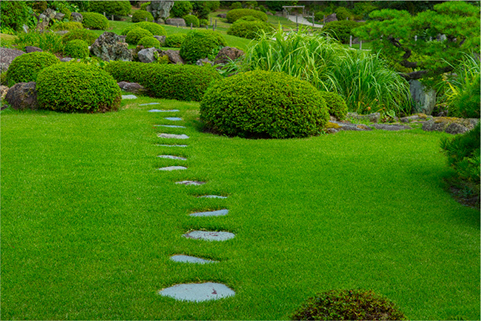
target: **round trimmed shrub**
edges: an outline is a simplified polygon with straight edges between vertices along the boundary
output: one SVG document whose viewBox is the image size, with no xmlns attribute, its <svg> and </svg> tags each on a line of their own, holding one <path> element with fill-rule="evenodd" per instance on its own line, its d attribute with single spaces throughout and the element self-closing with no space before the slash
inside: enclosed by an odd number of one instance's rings
<svg viewBox="0 0 481 321">
<path fill-rule="evenodd" d="M 187 15 L 182 18 L 185 20 L 186 26 L 190 27 L 192 23 L 193 27 L 199 27 L 200 23 L 198 18 L 196 16 L 192 15 Z"/>
<path fill-rule="evenodd" d="M 65 14 L 64 19 L 70 20 L 71 18 L 71 10 L 70 10 L 65 6 L 60 6 L 59 8 L 58 6 L 58 10 L 62 13 Z"/>
<path fill-rule="evenodd" d="M 139 22 L 144 21 L 147 19 L 148 22 L 152 22 L 154 20 L 153 16 L 150 12 L 142 10 L 137 10 L 132 16 L 132 22 Z"/>
<path fill-rule="evenodd" d="M 252 21 L 246 21 L 241 18 L 232 24 L 232 26 L 228 30 L 226 34 L 249 39 L 255 39 L 261 30 L 267 33 L 271 32 L 275 29 L 269 24 L 261 21 L 256 20 Z"/>
<path fill-rule="evenodd" d="M 218 50 L 222 47 L 226 46 L 226 42 L 222 35 L 216 32 L 204 30 L 193 30 L 188 33 L 181 46 L 179 54 L 186 62 L 191 63 L 195 63 L 199 59 L 205 58 L 211 55 L 215 55 Z"/>
<path fill-rule="evenodd" d="M 118 109 L 121 101 L 121 91 L 114 78 L 105 71 L 94 65 L 89 65 L 81 63 L 63 63 L 46 68 L 38 75 L 36 87 L 38 100 L 40 108 L 66 112 L 104 112 Z"/>
<path fill-rule="evenodd" d="M 327 108 L 328 108 L 329 114 L 335 117 L 339 120 L 341 120 L 345 119 L 348 111 L 348 108 L 345 101 L 341 96 L 336 93 L 331 92 L 327 92 L 321 91 L 320 93 L 324 100 L 325 100 Z"/>
<path fill-rule="evenodd" d="M 36 81 L 39 72 L 44 69 L 52 65 L 57 64 L 60 62 L 58 58 L 51 53 L 47 52 L 31 52 L 33 53 L 24 54 L 15 58 L 10 65 L 7 71 L 6 79 L 9 87 L 10 87 L 17 83 L 23 82 L 27 82 Z"/>
<path fill-rule="evenodd" d="M 146 3 L 141 4 L 140 9 L 141 10 L 147 11 L 147 6 L 151 5 L 150 4 L 150 2 L 146 2 Z"/>
<path fill-rule="evenodd" d="M 53 29 L 55 31 L 66 30 L 70 31 L 72 30 L 83 29 L 83 27 L 82 23 L 78 22 L 61 22 L 63 23 L 56 24 L 50 29 Z"/>
<path fill-rule="evenodd" d="M 348 20 L 341 20 L 339 21 L 333 21 L 326 24 L 322 30 L 325 33 L 338 40 L 342 43 L 345 44 L 349 43 L 350 35 L 353 35 L 352 30 L 363 25 L 364 23 Z"/>
<path fill-rule="evenodd" d="M 146 37 L 144 37 L 139 40 L 138 45 L 140 45 L 144 47 L 145 48 L 152 48 L 152 47 L 156 48 L 160 48 L 160 42 L 156 39 L 154 37 L 148 36 Z"/>
<path fill-rule="evenodd" d="M 226 17 L 228 22 L 232 23 L 239 19 L 240 18 L 246 16 L 252 16 L 257 18 L 261 21 L 267 22 L 267 14 L 263 12 L 257 10 L 251 9 L 236 9 L 228 11 L 228 12 Z"/>
<path fill-rule="evenodd" d="M 176 33 L 177 34 L 173 34 L 166 37 L 165 42 L 165 46 L 167 47 L 176 48 L 180 48 L 182 44 L 186 37 L 186 34 Z"/>
<path fill-rule="evenodd" d="M 77 39 L 78 40 L 73 40 L 67 43 L 64 48 L 64 54 L 67 56 L 74 58 L 80 58 L 80 59 L 88 57 L 89 55 L 88 43 L 83 40 Z"/>
<path fill-rule="evenodd" d="M 230 9 L 234 10 L 237 9 L 242 9 L 242 4 L 239 2 L 234 2 L 230 5 Z"/>
<path fill-rule="evenodd" d="M 291 320 L 406 320 L 406 316 L 388 299 L 375 293 L 371 290 L 333 290 L 321 293 L 312 298 L 310 298 L 291 316 Z"/>
<path fill-rule="evenodd" d="M 257 70 L 235 75 L 214 84 L 207 90 L 201 102 L 200 109 L 201 118 L 207 127 L 214 132 L 221 134 L 251 138 L 280 138 L 303 137 L 319 134 L 327 122 L 329 117 L 326 105 L 318 90 L 308 82 L 296 78 L 283 73 Z"/>
<path fill-rule="evenodd" d="M 146 30 L 150 31 L 153 35 L 158 36 L 162 36 L 167 35 L 166 31 L 165 31 L 164 27 L 156 23 L 143 21 L 143 22 L 136 23 L 134 26 L 137 26 Z"/>
<path fill-rule="evenodd" d="M 129 32 L 134 29 L 140 27 L 136 24 L 131 24 L 125 28 L 121 31 L 121 35 L 127 35 L 128 33 Z"/>
<path fill-rule="evenodd" d="M 209 25 L 209 21 L 206 19 L 199 19 L 199 23 L 200 27 L 204 27 Z"/>
<path fill-rule="evenodd" d="M 82 23 L 85 29 L 86 28 L 92 29 L 103 30 L 108 29 L 109 25 L 109 22 L 106 17 L 101 14 L 92 12 L 83 12 L 81 13 L 83 17 Z"/>
<path fill-rule="evenodd" d="M 77 30 L 72 30 L 62 36 L 62 42 L 65 44 L 69 42 L 70 41 L 79 39 L 82 40 L 86 41 L 89 45 L 92 45 L 99 36 L 94 32 L 90 30 L 84 29 L 75 29 Z"/>
<path fill-rule="evenodd" d="M 347 21 L 346 18 L 349 18 L 349 20 L 352 20 L 352 14 L 347 8 L 343 7 L 337 7 L 335 10 L 336 16 L 339 22 L 340 21 Z"/>
<path fill-rule="evenodd" d="M 171 16 L 174 17 L 180 18 L 192 12 L 193 8 L 192 3 L 188 1 L 175 1 L 170 13 Z"/>
<path fill-rule="evenodd" d="M 127 34 L 126 41 L 127 43 L 136 45 L 140 40 L 141 39 L 145 37 L 151 37 L 154 35 L 150 32 L 142 28 L 138 27 L 133 29 Z"/>
<path fill-rule="evenodd" d="M 128 16 L 131 11 L 131 5 L 129 1 L 90 1 L 90 11 L 102 14 L 105 12 L 108 16 L 112 15 L 123 16 Z"/>
<path fill-rule="evenodd" d="M 241 21 L 262 21 L 257 18 L 252 16 L 245 16 L 243 17 L 242 17 L 236 20 L 236 22 Z"/>
</svg>

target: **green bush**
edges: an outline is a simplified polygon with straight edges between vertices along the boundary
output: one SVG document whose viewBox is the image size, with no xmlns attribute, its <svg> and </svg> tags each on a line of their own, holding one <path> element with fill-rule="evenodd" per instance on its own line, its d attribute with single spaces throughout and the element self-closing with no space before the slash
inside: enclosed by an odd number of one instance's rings
<svg viewBox="0 0 481 321">
<path fill-rule="evenodd" d="M 389 300 L 377 294 L 370 290 L 332 290 L 327 292 L 321 293 L 312 298 L 308 299 L 305 304 L 291 316 L 291 320 L 405 320 L 406 316 Z"/>
<path fill-rule="evenodd" d="M 129 44 L 137 45 L 140 40 L 141 39 L 145 37 L 152 37 L 153 35 L 152 33 L 147 30 L 144 29 L 139 27 L 140 28 L 135 28 L 128 32 L 126 39 L 126 42 Z"/>
<path fill-rule="evenodd" d="M 180 48 L 180 55 L 186 62 L 191 63 L 195 63 L 198 59 L 202 59 L 207 57 L 210 55 L 216 55 L 220 48 L 226 46 L 226 42 L 222 35 L 216 32 L 211 31 L 207 31 L 193 30 L 188 33 Z"/>
<path fill-rule="evenodd" d="M 127 35 L 128 33 L 129 32 L 134 29 L 140 27 L 136 24 L 129 24 L 128 26 L 121 31 L 121 35 Z"/>
<path fill-rule="evenodd" d="M 336 16 L 339 21 L 346 20 L 348 17 L 350 21 L 351 20 L 353 19 L 353 15 L 352 14 L 347 8 L 343 7 L 337 7 L 335 10 Z"/>
<path fill-rule="evenodd" d="M 67 33 L 67 34 L 63 35 L 61 39 L 64 44 L 65 44 L 70 41 L 79 39 L 82 40 L 86 41 L 89 45 L 92 45 L 99 36 L 94 32 L 90 30 L 82 29 L 78 29 L 76 30 L 72 30 Z"/>
<path fill-rule="evenodd" d="M 192 15 L 187 15 L 182 18 L 185 20 L 186 26 L 190 27 L 192 23 L 193 27 L 199 27 L 200 23 L 198 18 L 196 16 Z"/>
<path fill-rule="evenodd" d="M 106 17 L 101 14 L 92 12 L 83 12 L 81 13 L 83 17 L 82 23 L 85 28 L 91 29 L 104 30 L 108 29 L 109 25 L 109 22 Z"/>
<path fill-rule="evenodd" d="M 4 85 L 6 86 L 8 85 L 7 82 L 6 78 L 7 72 L 1 72 L 0 75 L 0 85 Z"/>
<path fill-rule="evenodd" d="M 65 45 L 64 52 L 65 55 L 73 58 L 80 58 L 80 59 L 88 57 L 89 55 L 88 43 L 87 42 L 83 40 L 77 39 L 78 40 L 74 40 L 70 41 Z"/>
<path fill-rule="evenodd" d="M 62 52 L 63 50 L 62 36 L 56 33 L 50 32 L 38 32 L 32 31 L 28 33 L 19 33 L 17 37 L 14 41 L 14 43 L 19 50 L 24 50 L 26 46 L 33 46 L 41 48 L 44 51 L 48 51 L 54 53 Z"/>
<path fill-rule="evenodd" d="M 291 1 L 286 1 L 282 0 L 280 1 L 265 1 L 265 5 L 271 10 L 276 11 L 281 11 L 284 9 L 281 7 L 286 6 L 296 6 L 298 1 L 295 0 Z"/>
<path fill-rule="evenodd" d="M 27 82 L 36 81 L 38 73 L 42 70 L 52 65 L 60 62 L 58 58 L 51 53 L 47 52 L 33 52 L 28 54 L 24 54 L 15 58 L 10 65 L 7 71 L 7 83 L 9 87 L 10 87 L 17 83 L 22 82 Z"/>
<path fill-rule="evenodd" d="M 147 6 L 150 5 L 150 2 L 146 2 L 146 3 L 141 4 L 140 9 L 141 10 L 147 11 Z"/>
<path fill-rule="evenodd" d="M 205 19 L 199 19 L 199 21 L 200 27 L 204 27 L 209 25 L 209 20 Z"/>
<path fill-rule="evenodd" d="M 156 48 L 160 48 L 160 43 L 158 40 L 151 36 L 148 36 L 141 38 L 138 43 L 138 45 L 140 45 L 144 47 L 145 48 L 152 48 L 152 47 Z"/>
<path fill-rule="evenodd" d="M 349 43 L 350 36 L 353 35 L 352 30 L 365 24 L 364 23 L 348 20 L 343 20 L 339 21 L 333 21 L 328 23 L 323 27 L 322 31 L 327 34 L 345 44 Z"/>
<path fill-rule="evenodd" d="M 166 37 L 165 42 L 165 46 L 167 47 L 176 48 L 180 48 L 182 44 L 186 37 L 186 34 L 176 33 L 177 34 L 173 34 Z"/>
<path fill-rule="evenodd" d="M 35 12 L 40 14 L 40 13 L 44 12 L 47 8 L 47 1 L 43 0 L 44 1 L 36 1 L 30 4 L 29 4 Z"/>
<path fill-rule="evenodd" d="M 255 21 L 262 21 L 257 18 L 253 16 L 245 16 L 243 17 L 242 17 L 236 20 L 236 22 L 241 21 L 250 21 L 248 22 Z"/>
<path fill-rule="evenodd" d="M 171 17 L 176 17 L 178 18 L 183 17 L 191 13 L 193 9 L 192 3 L 188 1 L 175 1 L 173 6 L 170 12 Z"/>
<path fill-rule="evenodd" d="M 83 29 L 83 27 L 82 23 L 78 22 L 63 22 L 53 25 L 51 29 L 55 31 L 66 30 L 70 31 L 73 30 L 79 29 Z"/>
<path fill-rule="evenodd" d="M 162 36 L 167 35 L 166 31 L 165 31 L 164 27 L 156 23 L 143 21 L 144 22 L 140 22 L 133 25 L 136 26 L 146 30 L 152 33 L 153 35 L 158 36 Z"/>
<path fill-rule="evenodd" d="M 98 13 L 103 15 L 104 11 L 108 16 L 112 15 L 123 16 L 128 16 L 131 11 L 131 5 L 129 1 L 90 1 L 90 11 Z"/>
<path fill-rule="evenodd" d="M 478 73 L 477 76 L 472 83 L 468 84 L 463 89 L 459 96 L 452 102 L 452 106 L 455 111 L 457 116 L 468 118 L 480 118 L 480 78 Z"/>
<path fill-rule="evenodd" d="M 81 63 L 63 63 L 46 68 L 38 75 L 36 88 L 38 100 L 40 108 L 66 112 L 104 112 L 118 109 L 121 101 L 121 91 L 115 80 L 105 71 L 94 65 L 89 65 Z"/>
<path fill-rule="evenodd" d="M 344 99 L 336 93 L 330 92 L 321 91 L 320 93 L 326 103 L 326 105 L 328 109 L 330 115 L 335 117 L 339 120 L 344 120 L 346 117 L 348 110 L 348 108 Z"/>
<path fill-rule="evenodd" d="M 259 19 L 261 21 L 267 22 L 267 17 L 266 13 L 257 10 L 249 9 L 236 9 L 228 11 L 227 16 L 227 21 L 231 23 L 235 22 L 237 20 L 242 17 L 247 16 L 252 16 Z"/>
<path fill-rule="evenodd" d="M 214 132 L 231 136 L 238 136 L 252 138 L 278 138 L 305 137 L 319 134 L 327 122 L 329 117 L 326 105 L 318 90 L 309 83 L 283 73 L 257 70 L 235 75 L 214 84 L 208 89 L 203 98 L 200 107 L 201 118 L 207 127 Z"/>
<path fill-rule="evenodd" d="M 241 2 L 233 2 L 230 7 L 231 10 L 240 9 L 242 9 L 242 6 Z"/>
<path fill-rule="evenodd" d="M 324 18 L 325 15 L 326 17 L 326 15 L 323 11 L 320 11 L 316 12 L 314 16 L 315 16 L 315 20 L 321 22 L 323 22 Z"/>
<path fill-rule="evenodd" d="M 228 30 L 226 34 L 249 39 L 255 39 L 259 31 L 263 31 L 267 33 L 275 30 L 270 24 L 260 21 L 256 20 L 253 16 L 254 21 L 248 21 L 240 19 L 233 23 L 231 27 Z"/>
<path fill-rule="evenodd" d="M 64 19 L 70 20 L 71 18 L 71 10 L 64 6 L 60 6 L 58 9 L 58 11 L 64 14 L 65 14 Z"/>
<path fill-rule="evenodd" d="M 135 12 L 132 17 L 132 22 L 139 22 L 144 21 L 145 23 L 146 19 L 147 19 L 148 22 L 152 22 L 154 19 L 151 13 L 147 11 L 141 10 L 139 10 Z"/>
<path fill-rule="evenodd" d="M 24 1 L 0 1 L 1 21 L 2 28 L 6 26 L 13 29 L 17 31 L 21 31 L 24 24 L 29 25 L 30 17 L 29 8 Z"/>
</svg>

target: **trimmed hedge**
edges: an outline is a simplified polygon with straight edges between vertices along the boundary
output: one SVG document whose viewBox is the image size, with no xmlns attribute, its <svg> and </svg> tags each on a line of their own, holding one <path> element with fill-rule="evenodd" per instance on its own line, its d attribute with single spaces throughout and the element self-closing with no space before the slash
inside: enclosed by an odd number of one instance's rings
<svg viewBox="0 0 481 321">
<path fill-rule="evenodd" d="M 193 27 L 199 27 L 200 23 L 198 18 L 196 16 L 192 15 L 187 15 L 182 18 L 186 21 L 185 22 L 187 27 L 190 27 L 192 23 Z"/>
<path fill-rule="evenodd" d="M 182 44 L 186 37 L 186 34 L 176 33 L 177 34 L 173 34 L 166 37 L 165 42 L 165 46 L 167 47 L 176 48 L 180 48 Z"/>
<path fill-rule="evenodd" d="M 254 21 L 250 21 L 242 20 L 242 18 L 233 23 L 233 24 L 228 30 L 226 34 L 249 39 L 256 39 L 257 35 L 261 30 L 267 33 L 272 32 L 274 29 L 270 24 L 260 21 L 254 19 Z"/>
<path fill-rule="evenodd" d="M 83 27 L 82 23 L 78 22 L 63 22 L 61 23 L 60 23 L 53 25 L 51 29 L 52 29 L 55 31 L 67 30 L 69 31 L 74 30 L 83 29 Z"/>
<path fill-rule="evenodd" d="M 228 11 L 227 16 L 227 21 L 231 23 L 235 22 L 237 20 L 242 17 L 247 16 L 252 16 L 259 19 L 261 21 L 267 22 L 267 14 L 263 12 L 257 10 L 249 9 L 236 9 Z"/>
<path fill-rule="evenodd" d="M 85 28 L 93 29 L 102 30 L 108 29 L 109 25 L 109 22 L 106 17 L 101 14 L 92 12 L 83 12 L 81 13 L 83 17 L 82 23 Z"/>
<path fill-rule="evenodd" d="M 89 55 L 88 43 L 83 40 L 77 39 L 78 40 L 74 40 L 70 41 L 65 45 L 64 52 L 65 55 L 74 58 L 80 58 L 80 59 L 88 57 Z"/>
<path fill-rule="evenodd" d="M 303 137 L 320 134 L 322 129 L 327 123 L 329 116 L 327 108 L 318 90 L 309 83 L 283 73 L 256 70 L 235 75 L 214 84 L 208 89 L 203 98 L 200 107 L 201 119 L 209 129 L 216 133 L 250 138 L 280 138 Z"/>
<path fill-rule="evenodd" d="M 171 9 L 170 14 L 173 18 L 174 17 L 180 18 L 192 12 L 193 8 L 192 3 L 188 1 L 176 1 L 175 0 L 174 5 Z"/>
<path fill-rule="evenodd" d="M 151 22 L 147 22 L 143 21 L 144 22 L 140 22 L 133 25 L 149 31 L 154 35 L 157 36 L 163 36 L 167 35 L 167 34 L 164 27 L 156 23 Z"/>
<path fill-rule="evenodd" d="M 138 43 L 138 45 L 140 45 L 144 47 L 145 48 L 152 48 L 152 47 L 156 48 L 160 48 L 160 42 L 156 39 L 155 38 L 150 36 L 146 36 L 146 37 L 141 38 Z"/>
<path fill-rule="evenodd" d="M 337 93 L 320 91 L 320 93 L 323 98 L 325 101 L 330 115 L 335 117 L 339 120 L 343 120 L 345 119 L 348 112 L 348 108 L 346 103 L 344 99 L 339 95 Z"/>
<path fill-rule="evenodd" d="M 94 65 L 89 65 L 81 63 L 63 63 L 46 68 L 38 75 L 36 87 L 38 100 L 40 108 L 66 112 L 104 112 L 118 109 L 121 102 L 121 91 L 115 80 L 105 71 Z"/>
<path fill-rule="evenodd" d="M 350 39 L 350 35 L 353 35 L 352 30 L 363 25 L 364 23 L 348 20 L 342 20 L 340 21 L 333 21 L 328 23 L 323 27 L 322 31 L 327 34 L 344 44 L 348 44 Z"/>
<path fill-rule="evenodd" d="M 92 45 L 99 36 L 94 32 L 90 30 L 82 29 L 75 29 L 77 30 L 72 30 L 62 36 L 62 42 L 65 44 L 69 42 L 70 41 L 79 39 L 82 40 L 86 41 L 89 45 Z"/>
<path fill-rule="evenodd" d="M 104 12 L 108 15 L 128 16 L 131 11 L 131 5 L 129 1 L 90 1 L 90 11 L 102 14 L 102 16 Z"/>
<path fill-rule="evenodd" d="M 198 59 L 202 59 L 207 57 L 210 55 L 216 55 L 218 51 L 221 47 L 225 47 L 227 44 L 225 40 L 222 35 L 216 32 L 205 30 L 193 30 L 188 33 L 180 48 L 180 55 L 186 62 L 191 63 L 195 63 Z"/>
<path fill-rule="evenodd" d="M 221 77 L 214 68 L 186 65 L 147 64 L 135 62 L 114 61 L 109 63 L 105 68 L 118 82 L 122 81 L 135 82 L 139 83 L 148 89 L 151 95 L 159 98 L 170 99 L 175 99 L 185 101 L 200 101 L 204 93 L 212 82 L 221 79 Z"/>
<path fill-rule="evenodd" d="M 128 33 L 126 38 L 126 42 L 130 44 L 137 45 L 140 40 L 141 39 L 145 37 L 151 37 L 154 35 L 150 32 L 142 28 L 138 27 L 133 29 L 129 32 Z"/>
<path fill-rule="evenodd" d="M 139 10 L 135 12 L 132 17 L 132 22 L 138 22 L 145 21 L 147 18 L 147 22 L 151 22 L 154 20 L 153 16 L 150 12 L 142 10 Z"/>
<path fill-rule="evenodd" d="M 60 60 L 56 56 L 51 53 L 47 52 L 31 52 L 33 53 L 24 54 L 15 58 L 10 65 L 7 71 L 6 78 L 7 83 L 8 87 L 10 87 L 17 83 L 23 82 L 27 82 L 36 81 L 38 74 L 44 69 L 52 65 L 60 63 Z"/>
</svg>

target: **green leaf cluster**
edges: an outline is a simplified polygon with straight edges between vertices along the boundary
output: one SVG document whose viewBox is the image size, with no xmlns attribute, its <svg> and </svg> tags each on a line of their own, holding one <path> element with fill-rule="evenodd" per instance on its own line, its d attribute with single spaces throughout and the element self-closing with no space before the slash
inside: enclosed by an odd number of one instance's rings
<svg viewBox="0 0 481 321">
<path fill-rule="evenodd" d="M 2 27 L 7 26 L 17 31 L 21 31 L 24 24 L 28 24 L 30 15 L 29 13 L 29 9 L 32 10 L 27 6 L 25 1 L 0 1 L 1 21 Z"/>
<path fill-rule="evenodd" d="M 171 9 L 170 14 L 172 17 L 176 17 L 178 18 L 183 17 L 188 14 L 192 12 L 193 8 L 192 3 L 189 1 L 176 1 L 175 0 L 174 5 Z"/>
<path fill-rule="evenodd" d="M 207 57 L 213 54 L 213 51 L 218 51 L 218 49 L 227 45 L 226 41 L 220 33 L 208 30 L 193 30 L 188 33 L 181 46 L 180 51 L 180 55 L 186 62 L 191 63 L 195 63 L 198 59 L 202 59 Z"/>
<path fill-rule="evenodd" d="M 86 41 L 79 39 L 78 39 L 67 42 L 64 48 L 64 54 L 69 57 L 82 59 L 88 57 L 89 55 L 89 51 L 88 44 Z"/>
<path fill-rule="evenodd" d="M 6 78 L 8 86 L 10 87 L 17 83 L 22 82 L 27 82 L 36 81 L 39 72 L 48 67 L 52 65 L 57 64 L 60 62 L 58 58 L 51 53 L 47 52 L 31 52 L 33 53 L 24 54 L 19 56 L 14 59 L 8 68 Z"/>
<path fill-rule="evenodd" d="M 145 22 L 147 18 L 147 22 L 153 22 L 154 19 L 152 14 L 150 12 L 142 10 L 137 10 L 132 16 L 132 22 L 139 22 L 143 21 Z"/>
<path fill-rule="evenodd" d="M 97 13 L 93 12 L 82 12 L 83 19 L 82 22 L 84 28 L 100 30 L 104 30 L 108 29 L 109 25 L 109 22 L 107 18 L 102 14 Z"/>
<path fill-rule="evenodd" d="M 90 10 L 97 13 L 102 14 L 105 12 L 108 16 L 112 15 L 125 16 L 129 15 L 131 11 L 131 5 L 129 1 L 90 1 Z"/>
<path fill-rule="evenodd" d="M 99 36 L 94 32 L 90 30 L 84 29 L 74 29 L 63 35 L 61 39 L 64 44 L 68 43 L 70 41 L 78 39 L 86 41 L 89 45 L 92 45 Z"/>
<path fill-rule="evenodd" d="M 236 9 L 228 11 L 227 16 L 226 15 L 228 23 L 233 23 L 240 18 L 246 16 L 252 16 L 257 18 L 262 21 L 267 22 L 267 14 L 261 11 L 256 10 L 252 9 Z"/>
<path fill-rule="evenodd" d="M 320 91 L 320 93 L 326 104 L 329 114 L 330 115 L 335 117 L 339 120 L 344 120 L 346 117 L 348 110 L 348 108 L 345 101 L 341 96 L 336 93 L 332 92 Z"/>
</svg>

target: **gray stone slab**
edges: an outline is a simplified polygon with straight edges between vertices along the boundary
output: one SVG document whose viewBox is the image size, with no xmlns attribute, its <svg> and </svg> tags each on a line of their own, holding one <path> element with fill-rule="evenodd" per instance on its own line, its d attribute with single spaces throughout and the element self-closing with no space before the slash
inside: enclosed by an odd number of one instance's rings
<svg viewBox="0 0 481 321">
<path fill-rule="evenodd" d="M 183 235 L 183 236 L 187 238 L 190 238 L 198 240 L 213 241 L 225 241 L 231 239 L 235 237 L 235 234 L 229 232 L 207 231 L 192 231 L 190 232 Z"/>
<path fill-rule="evenodd" d="M 399 125 L 378 124 L 373 124 L 372 127 L 373 127 L 380 130 L 396 131 L 403 130 L 408 130 L 413 129 L 409 126 Z"/>
<path fill-rule="evenodd" d="M 196 217 L 200 217 L 219 216 L 223 216 L 227 215 L 229 211 L 226 209 L 221 209 L 223 210 L 210 211 L 204 212 L 200 212 L 189 214 L 189 216 Z"/>
<path fill-rule="evenodd" d="M 162 112 L 160 113 L 167 112 L 179 112 L 179 110 L 177 109 L 168 110 L 152 109 L 153 110 L 149 110 L 149 112 Z"/>
<path fill-rule="evenodd" d="M 187 139 L 190 137 L 184 134 L 179 135 L 175 134 L 172 134 L 162 133 L 157 135 L 157 136 L 161 138 L 166 138 L 183 139 Z"/>
<path fill-rule="evenodd" d="M 198 284 L 194 283 L 184 284 L 178 284 L 168 288 L 162 290 L 158 292 L 159 295 L 170 297 L 174 299 L 184 301 L 199 302 L 213 300 L 230 297 L 235 295 L 234 291 L 223 284 L 219 283 L 206 282 Z"/>
<path fill-rule="evenodd" d="M 122 99 L 136 99 L 138 98 L 134 95 L 122 95 Z"/>
<path fill-rule="evenodd" d="M 180 181 L 175 183 L 175 184 L 188 185 L 192 185 L 196 186 L 205 184 L 207 182 L 198 181 L 194 181 L 186 180 L 184 181 Z"/>
<path fill-rule="evenodd" d="M 198 196 L 201 198 L 215 198 L 220 199 L 224 199 L 228 198 L 226 196 L 214 195 L 204 195 L 202 196 Z"/>
<path fill-rule="evenodd" d="M 155 102 L 151 102 L 153 103 L 148 103 L 140 104 L 139 106 L 155 105 L 159 105 L 161 103 Z"/>
<path fill-rule="evenodd" d="M 180 121 L 183 119 L 179 117 L 165 117 L 164 119 L 172 121 Z"/>
<path fill-rule="evenodd" d="M 188 146 L 189 145 L 173 145 L 163 144 L 159 144 L 156 146 L 169 147 L 179 147 L 184 148 Z"/>
<path fill-rule="evenodd" d="M 200 264 L 217 263 L 216 261 L 209 260 L 191 256 L 183 255 L 173 255 L 172 257 L 171 255 L 171 260 L 175 262 L 186 263 Z"/>
<path fill-rule="evenodd" d="M 159 168 L 157 169 L 161 171 L 165 171 L 182 170 L 186 170 L 187 168 L 183 166 L 168 166 L 170 167 L 165 167 Z"/>
<path fill-rule="evenodd" d="M 160 155 L 158 156 L 159 158 L 170 159 L 183 160 L 187 160 L 187 158 L 171 155 Z"/>
<path fill-rule="evenodd" d="M 155 125 L 153 126 L 160 127 L 175 128 L 186 128 L 185 126 L 175 125 Z"/>
</svg>

